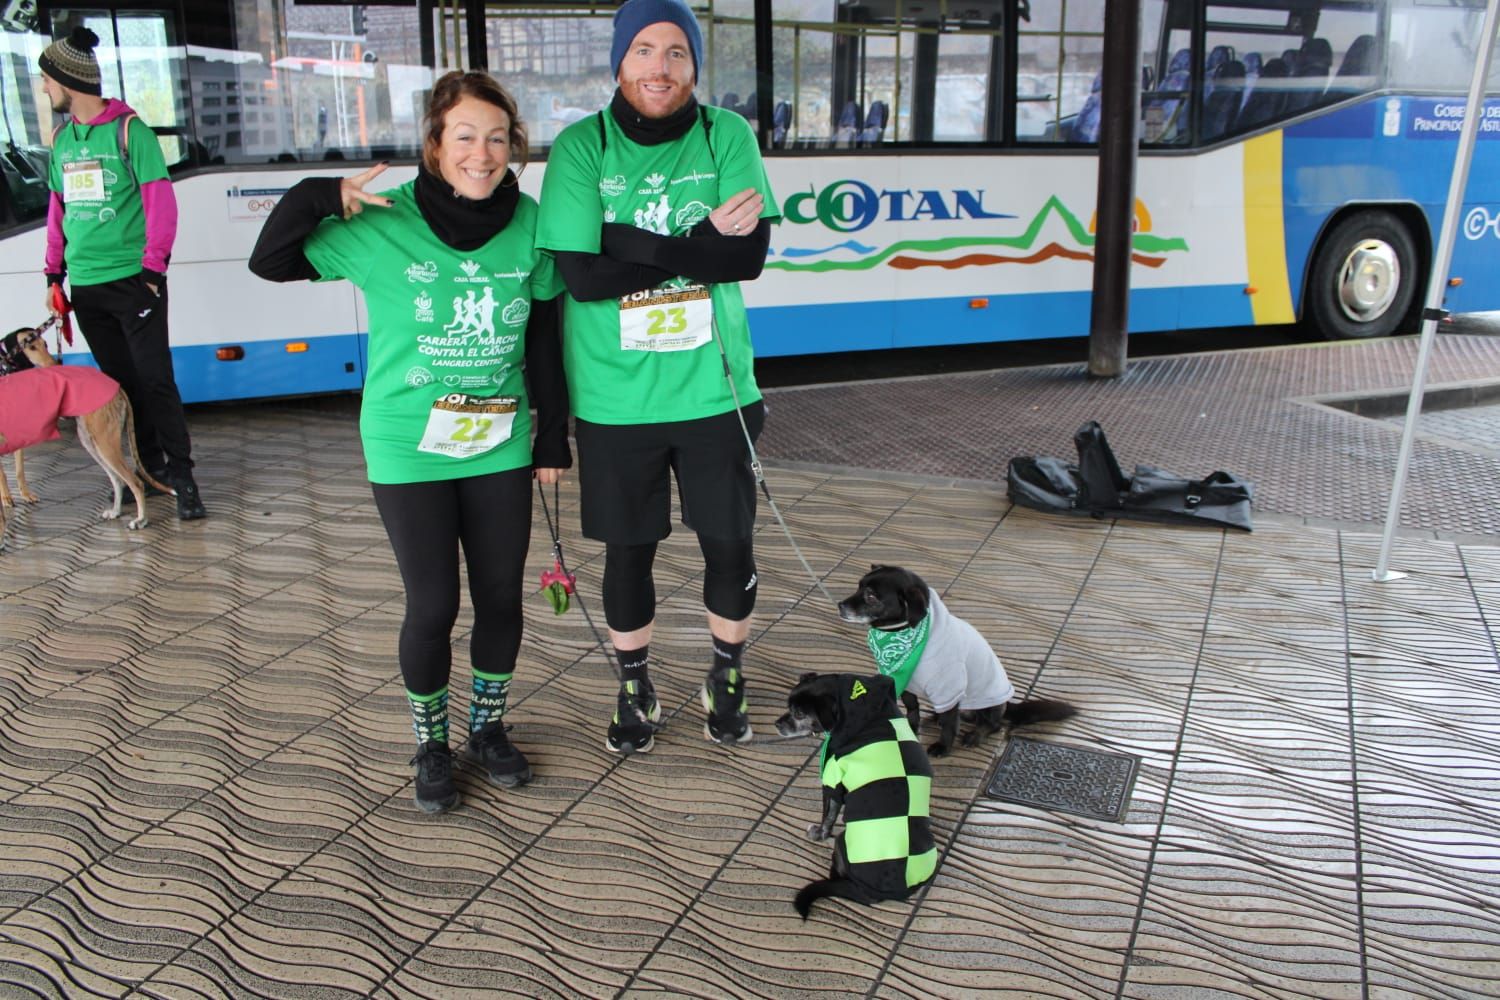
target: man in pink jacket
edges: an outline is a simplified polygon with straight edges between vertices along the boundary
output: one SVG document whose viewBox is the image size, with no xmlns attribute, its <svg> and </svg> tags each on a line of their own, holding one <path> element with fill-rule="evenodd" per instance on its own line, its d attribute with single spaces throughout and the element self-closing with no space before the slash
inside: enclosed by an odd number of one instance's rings
<svg viewBox="0 0 1500 1000">
<path fill-rule="evenodd" d="M 48 310 L 58 311 L 53 287 L 69 279 L 77 322 L 100 369 L 123 386 L 134 410 L 139 454 L 148 471 L 175 489 L 179 518 L 190 521 L 206 515 L 192 471 L 191 446 L 169 347 L 166 271 L 176 230 L 178 208 L 156 136 L 123 101 L 102 98 L 100 67 L 94 53 L 98 36 L 81 26 L 46 48 L 39 58 L 44 89 L 55 111 L 67 117 L 54 136 L 49 182 L 50 191 L 45 264 Z"/>
</svg>

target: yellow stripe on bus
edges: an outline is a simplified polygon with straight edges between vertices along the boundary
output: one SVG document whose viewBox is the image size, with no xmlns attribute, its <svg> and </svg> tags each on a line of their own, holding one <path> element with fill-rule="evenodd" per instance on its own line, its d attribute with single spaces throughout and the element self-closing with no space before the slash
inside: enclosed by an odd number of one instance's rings
<svg viewBox="0 0 1500 1000">
<path fill-rule="evenodd" d="M 1251 303 L 1255 325 L 1295 322 L 1286 260 L 1282 192 L 1283 179 L 1282 166 L 1283 132 L 1277 130 L 1248 140 L 1243 144 L 1244 158 L 1243 174 L 1246 246 Z"/>
</svg>

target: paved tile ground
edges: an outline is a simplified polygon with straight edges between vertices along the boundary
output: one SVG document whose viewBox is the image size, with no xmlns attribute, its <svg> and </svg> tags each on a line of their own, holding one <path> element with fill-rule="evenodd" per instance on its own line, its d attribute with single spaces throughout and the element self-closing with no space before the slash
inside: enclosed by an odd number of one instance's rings
<svg viewBox="0 0 1500 1000">
<path fill-rule="evenodd" d="M 401 589 L 364 480 L 347 405 L 294 403 L 196 409 L 191 415 L 210 519 L 183 525 L 160 498 L 144 532 L 95 520 L 104 478 L 71 439 L 33 451 L 28 467 L 44 503 L 18 510 L 0 564 L 0 996 L 273 997 L 639 996 L 1120 997 L 1492 997 L 1500 988 L 1500 687 L 1493 627 L 1500 610 L 1500 550 L 1462 528 L 1397 541 L 1398 583 L 1371 583 L 1378 525 L 1305 525 L 1349 514 L 1285 500 L 1324 492 L 1266 490 L 1282 516 L 1261 516 L 1254 534 L 1053 518 L 1009 506 L 1001 485 L 922 478 L 918 457 L 972 441 L 975 453 L 1063 452 L 1080 415 L 1101 415 L 1126 460 L 1179 464 L 1150 453 L 1142 416 L 1206 375 L 1201 361 L 1109 389 L 1046 372 L 996 377 L 1001 387 L 1051 385 L 1045 436 L 1032 391 L 996 391 L 959 434 L 865 446 L 847 434 L 851 388 L 775 393 L 765 450 L 784 456 L 804 420 L 857 450 L 772 463 L 770 485 L 810 562 L 838 594 L 873 560 L 913 566 L 994 643 L 1021 692 L 1071 699 L 1081 715 L 1029 731 L 1032 738 L 1140 755 L 1142 767 L 1124 823 L 1101 822 L 982 798 L 1001 741 L 938 762 L 932 811 L 943 860 L 935 882 L 910 904 L 821 904 L 804 926 L 789 907 L 798 886 L 822 874 L 828 851 L 800 836 L 819 808 L 813 743 L 769 739 L 785 691 L 802 670 L 866 670 L 862 636 L 839 623 L 767 516 L 756 541 L 762 590 L 749 662 L 754 743 L 732 751 L 705 742 L 695 693 L 706 660 L 695 545 L 679 530 L 659 556 L 658 684 L 668 724 L 650 756 L 622 761 L 601 746 L 614 679 L 579 610 L 556 619 L 533 593 L 511 715 L 538 779 L 518 792 L 491 788 L 465 767 L 461 809 L 432 819 L 411 804 L 410 731 L 394 660 Z M 1251 416 L 1216 444 L 1229 469 L 1260 446 L 1316 468 L 1324 446 L 1292 447 L 1305 426 Z M 601 551 L 578 536 L 572 483 L 561 493 L 565 548 L 596 613 Z M 1403 349 L 1373 344 L 1292 351 L 1318 370 L 1372 371 L 1368 354 Z M 932 410 L 976 398 L 947 381 L 927 387 Z M 542 518 L 535 518 L 530 579 L 551 561 Z M 1387 462 L 1392 432 L 1369 420 L 1370 463 Z M 464 664 L 470 619 L 460 618 L 456 662 Z M 1489 346 L 1464 339 L 1457 353 L 1487 359 Z M 1288 362 L 1268 351 L 1263 364 L 1287 376 Z M 453 717 L 466 712 L 459 666 Z"/>
</svg>

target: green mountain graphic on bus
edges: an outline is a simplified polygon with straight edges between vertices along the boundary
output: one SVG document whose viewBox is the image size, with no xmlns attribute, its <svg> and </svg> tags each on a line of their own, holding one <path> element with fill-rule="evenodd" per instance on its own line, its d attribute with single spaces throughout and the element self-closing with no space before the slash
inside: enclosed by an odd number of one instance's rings
<svg viewBox="0 0 1500 1000">
<path fill-rule="evenodd" d="M 1055 195 L 1050 197 L 1019 236 L 1010 237 L 957 238 L 901 241 L 857 260 L 823 260 L 804 262 L 768 260 L 765 268 L 797 272 L 857 271 L 871 269 L 883 263 L 903 271 L 933 266 L 949 269 L 997 264 L 1038 264 L 1053 258 L 1092 261 L 1095 242 L 1093 219 L 1086 227 Z M 1151 216 L 1143 201 L 1136 199 L 1132 239 L 1132 262 L 1150 267 L 1160 267 L 1172 251 L 1189 252 L 1184 238 L 1160 236 L 1151 232 Z M 1038 247 L 1037 242 L 1049 216 L 1056 214 L 1077 246 L 1071 249 L 1053 241 Z M 953 257 L 952 251 L 971 248 L 1008 248 L 1027 252 L 1018 256 L 975 252 Z M 809 256 L 820 251 L 785 249 L 782 256 Z M 828 250 L 850 249 L 848 242 Z M 940 253 L 941 257 L 921 256 Z"/>
</svg>

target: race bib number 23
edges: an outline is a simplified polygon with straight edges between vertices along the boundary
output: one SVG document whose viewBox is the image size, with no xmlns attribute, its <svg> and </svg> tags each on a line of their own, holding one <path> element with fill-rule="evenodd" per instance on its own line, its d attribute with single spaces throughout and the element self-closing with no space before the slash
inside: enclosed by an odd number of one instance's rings
<svg viewBox="0 0 1500 1000">
<path fill-rule="evenodd" d="M 468 458 L 491 450 L 509 439 L 518 406 L 518 398 L 513 396 L 477 397 L 462 393 L 450 393 L 434 401 L 419 451 L 459 458 Z"/>
<path fill-rule="evenodd" d="M 681 288 L 653 288 L 622 297 L 620 301 L 621 350 L 659 352 L 695 350 L 712 339 L 712 304 L 709 289 L 700 283 Z"/>
</svg>

